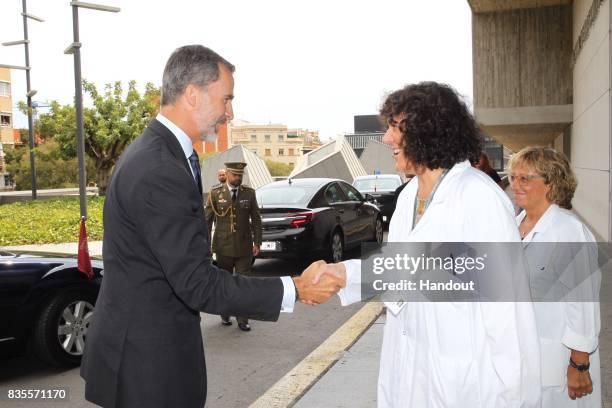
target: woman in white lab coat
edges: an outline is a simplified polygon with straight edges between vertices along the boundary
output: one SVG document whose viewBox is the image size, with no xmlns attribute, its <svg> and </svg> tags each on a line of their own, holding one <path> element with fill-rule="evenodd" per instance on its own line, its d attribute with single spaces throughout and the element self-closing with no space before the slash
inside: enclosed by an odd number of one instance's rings
<svg viewBox="0 0 612 408">
<path fill-rule="evenodd" d="M 530 268 L 530 280 L 535 299 L 545 292 L 551 293 L 551 286 L 563 280 L 549 277 L 557 270 L 571 271 L 575 274 L 588 273 L 579 279 L 580 287 L 573 288 L 562 285 L 567 291 L 580 290 L 580 298 L 568 300 L 555 299 L 555 302 L 535 302 L 536 321 L 541 348 L 542 394 L 544 408 L 582 407 L 601 407 L 601 381 L 598 342 L 600 327 L 600 310 L 596 297 L 599 291 L 600 275 L 591 273 L 597 270 L 590 265 L 579 265 L 577 273 L 574 269 L 554 267 L 560 254 L 571 250 L 570 242 L 595 242 L 594 237 L 585 225 L 570 211 L 572 198 L 577 185 L 575 176 L 566 157 L 553 149 L 541 147 L 528 147 L 515 154 L 510 161 L 510 178 L 517 205 L 524 209 L 516 218 Z M 541 287 L 541 282 L 549 282 L 548 287 Z M 564 281 L 576 281 L 566 277 Z"/>
<path fill-rule="evenodd" d="M 378 407 L 471 407 L 538 407 L 540 398 L 539 354 L 533 307 L 531 303 L 428 302 L 388 303 L 378 385 Z M 391 147 L 397 171 L 416 175 L 401 193 L 389 227 L 388 242 L 519 242 L 511 204 L 504 192 L 485 174 L 470 166 L 470 159 L 478 158 L 482 145 L 478 129 L 465 104 L 451 87 L 433 82 L 424 82 L 406 87 L 390 94 L 382 106 L 381 115 L 389 125 L 383 141 Z M 349 260 L 341 263 L 322 266 L 320 272 L 340 275 L 346 279 L 346 286 L 339 293 L 343 305 L 361 301 L 361 265 L 359 260 Z"/>
</svg>

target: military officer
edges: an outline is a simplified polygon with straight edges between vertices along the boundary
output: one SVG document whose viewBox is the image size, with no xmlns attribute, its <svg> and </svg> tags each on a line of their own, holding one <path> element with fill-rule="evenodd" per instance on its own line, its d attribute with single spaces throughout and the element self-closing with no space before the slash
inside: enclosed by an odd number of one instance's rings
<svg viewBox="0 0 612 408">
<path fill-rule="evenodd" d="M 218 170 L 218 179 L 219 183 L 225 183 L 227 179 L 226 176 L 226 169 L 224 168 L 222 168 Z"/>
<path fill-rule="evenodd" d="M 262 237 L 262 226 L 261 219 L 254 189 L 242 185 L 242 180 L 246 163 L 242 162 L 225 162 L 227 182 L 214 185 L 210 190 L 205 208 L 206 219 L 210 230 L 213 222 L 215 223 L 215 229 L 212 241 L 212 251 L 215 253 L 218 267 L 227 271 L 244 275 L 250 275 L 253 257 L 259 254 Z M 237 316 L 238 327 L 244 331 L 251 331 L 247 318 Z M 232 324 L 229 316 L 221 316 L 222 324 L 228 326 Z"/>
</svg>

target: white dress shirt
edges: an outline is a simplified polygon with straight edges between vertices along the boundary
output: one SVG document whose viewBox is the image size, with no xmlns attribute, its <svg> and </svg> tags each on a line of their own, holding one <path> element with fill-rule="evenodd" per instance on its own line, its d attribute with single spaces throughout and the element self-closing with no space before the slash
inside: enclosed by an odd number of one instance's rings
<svg viewBox="0 0 612 408">
<path fill-rule="evenodd" d="M 155 118 L 166 127 L 176 138 L 184 152 L 188 167 L 191 171 L 194 178 L 193 170 L 190 164 L 189 159 L 194 150 L 192 142 L 188 135 L 179 127 L 160 113 Z M 289 313 L 293 312 L 294 305 L 296 300 L 295 297 L 295 286 L 290 276 L 283 276 L 281 279 L 284 289 L 284 293 L 281 308 L 281 312 Z"/>
</svg>

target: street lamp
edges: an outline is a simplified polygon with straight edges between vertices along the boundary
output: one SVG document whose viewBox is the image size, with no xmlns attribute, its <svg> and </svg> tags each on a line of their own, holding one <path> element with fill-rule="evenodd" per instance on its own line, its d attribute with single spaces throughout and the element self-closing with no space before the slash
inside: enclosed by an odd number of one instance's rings
<svg viewBox="0 0 612 408">
<path fill-rule="evenodd" d="M 78 7 L 83 8 L 109 12 L 119 12 L 121 8 L 77 1 L 73 1 L 69 4 L 72 6 L 73 28 L 73 41 L 64 52 L 66 54 L 74 54 L 75 86 L 76 121 L 77 129 L 77 149 L 79 172 L 79 184 L 80 212 L 82 220 L 87 218 L 86 185 L 85 155 L 83 117 L 82 85 L 81 70 L 81 59 L 80 52 L 81 44 L 79 38 Z"/>
<path fill-rule="evenodd" d="M 26 0 L 22 0 L 22 11 L 24 30 L 24 39 L 15 41 L 5 42 L 1 44 L 5 46 L 24 45 L 25 51 L 25 67 L 6 65 L 0 65 L 0 67 L 14 69 L 18 69 L 25 70 L 26 72 L 27 94 L 26 92 L 28 111 L 27 109 L 28 121 L 28 129 L 30 156 L 31 184 L 32 198 L 34 201 L 37 197 L 36 179 L 34 134 L 32 114 L 32 97 L 37 91 L 31 89 L 30 71 L 31 69 L 29 58 L 29 44 L 30 42 L 28 36 L 28 18 L 40 22 L 45 22 L 42 18 L 27 13 L 27 9 Z"/>
</svg>

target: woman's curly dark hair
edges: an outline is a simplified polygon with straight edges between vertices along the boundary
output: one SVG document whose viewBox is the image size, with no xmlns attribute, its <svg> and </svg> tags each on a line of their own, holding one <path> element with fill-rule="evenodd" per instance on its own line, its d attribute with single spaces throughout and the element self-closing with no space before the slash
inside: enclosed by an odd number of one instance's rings
<svg viewBox="0 0 612 408">
<path fill-rule="evenodd" d="M 429 169 L 450 168 L 455 164 L 467 160 L 478 160 L 483 144 L 479 129 L 473 117 L 465 104 L 454 89 L 448 85 L 434 82 L 423 82 L 416 84 L 412 84 L 390 94 L 383 103 L 380 112 L 381 117 L 389 124 L 397 125 L 402 133 L 404 154 L 413 165 L 425 167 Z M 398 123 L 394 123 L 394 118 L 400 118 Z"/>
</svg>

